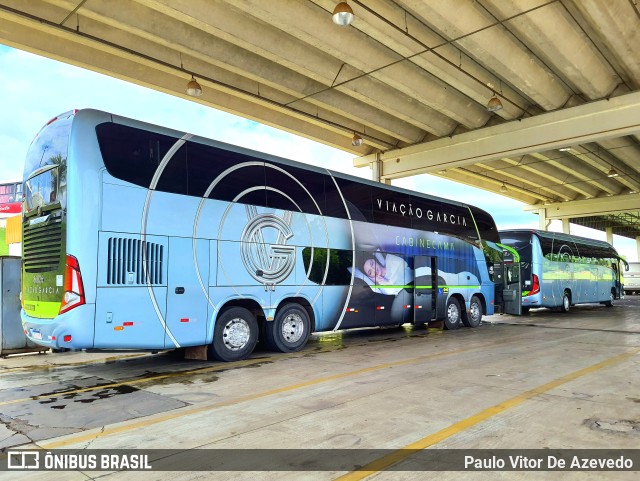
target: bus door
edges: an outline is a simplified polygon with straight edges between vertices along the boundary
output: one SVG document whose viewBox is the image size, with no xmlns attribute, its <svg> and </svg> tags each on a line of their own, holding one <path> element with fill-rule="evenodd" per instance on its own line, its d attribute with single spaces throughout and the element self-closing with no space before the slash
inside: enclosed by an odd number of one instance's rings
<svg viewBox="0 0 640 481">
<path fill-rule="evenodd" d="M 427 323 L 435 320 L 437 315 L 438 277 L 437 258 L 428 256 L 415 256 L 414 259 L 414 317 L 413 322 L 415 325 Z"/>
<path fill-rule="evenodd" d="M 616 261 L 612 263 L 612 267 L 614 276 L 615 292 L 615 298 L 618 299 L 622 298 L 623 296 L 622 282 L 621 265 L 620 261 L 616 260 Z"/>
<path fill-rule="evenodd" d="M 208 284 L 209 274 L 209 241 L 197 238 L 195 246 L 197 255 L 197 271 L 194 259 L 194 244 L 191 238 L 169 237 L 167 312 L 166 322 L 167 330 L 165 338 L 165 348 L 175 347 L 175 341 L 180 345 L 191 346 L 205 344 L 208 315 L 208 300 L 198 277 L 198 272 L 205 289 Z"/>
<path fill-rule="evenodd" d="M 516 251 L 510 248 L 504 248 L 503 253 L 503 264 L 496 264 L 495 268 L 500 269 L 502 273 L 502 284 L 503 312 L 507 314 L 518 315 L 522 315 L 522 303 L 520 271 L 520 262 L 519 256 Z M 498 284 L 495 286 L 499 288 Z"/>
</svg>

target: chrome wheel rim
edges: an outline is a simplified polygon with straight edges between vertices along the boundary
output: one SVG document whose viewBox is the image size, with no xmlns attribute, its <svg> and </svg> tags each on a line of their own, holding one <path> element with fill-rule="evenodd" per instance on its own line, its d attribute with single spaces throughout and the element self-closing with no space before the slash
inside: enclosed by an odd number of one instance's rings
<svg viewBox="0 0 640 481">
<path fill-rule="evenodd" d="M 481 314 L 481 309 L 478 303 L 472 303 L 470 309 L 470 314 L 472 322 L 475 323 L 479 321 Z"/>
<path fill-rule="evenodd" d="M 459 311 L 456 305 L 452 303 L 447 308 L 447 316 L 450 323 L 457 323 L 459 319 Z"/>
<path fill-rule="evenodd" d="M 251 332 L 249 325 L 243 318 L 235 318 L 226 323 L 223 329 L 222 334 L 224 344 L 230 351 L 238 351 L 245 347 L 250 340 Z"/>
<path fill-rule="evenodd" d="M 304 324 L 301 316 L 297 314 L 293 313 L 289 314 L 284 318 L 281 329 L 281 333 L 284 340 L 289 343 L 296 343 L 303 337 L 304 333 Z"/>
<path fill-rule="evenodd" d="M 568 296 L 565 295 L 563 298 L 563 305 L 565 310 L 568 310 L 570 306 L 570 302 Z"/>
</svg>

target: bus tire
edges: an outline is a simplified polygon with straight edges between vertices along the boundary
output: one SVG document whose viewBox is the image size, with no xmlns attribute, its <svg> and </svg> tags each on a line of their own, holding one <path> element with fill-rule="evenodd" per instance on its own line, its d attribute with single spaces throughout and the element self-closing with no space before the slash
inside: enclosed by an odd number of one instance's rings
<svg viewBox="0 0 640 481">
<path fill-rule="evenodd" d="M 281 307 L 278 311 L 273 322 L 265 322 L 265 338 L 267 346 L 274 351 L 285 352 L 295 352 L 301 350 L 306 344 L 310 334 L 311 325 L 308 313 L 303 307 L 295 303 L 289 303 Z"/>
<path fill-rule="evenodd" d="M 241 307 L 233 307 L 226 310 L 217 318 L 214 329 L 213 343 L 209 345 L 209 356 L 222 361 L 235 361 L 246 359 L 253 351 L 256 345 L 258 338 L 258 326 L 256 318 L 248 309 Z"/>
<path fill-rule="evenodd" d="M 459 301 L 454 297 L 450 297 L 447 302 L 444 321 L 444 325 L 446 329 L 450 330 L 454 330 L 459 328 L 461 323 L 461 310 Z"/>
<path fill-rule="evenodd" d="M 521 310 L 521 314 L 524 315 L 528 315 L 530 311 L 530 307 L 522 307 Z"/>
<path fill-rule="evenodd" d="M 569 312 L 571 305 L 571 300 L 570 295 L 568 291 L 564 291 L 561 304 L 560 309 L 561 312 L 565 313 Z"/>
<path fill-rule="evenodd" d="M 470 301 L 470 307 L 467 316 L 462 318 L 462 322 L 463 322 L 465 326 L 473 328 L 480 326 L 483 314 L 482 304 L 479 298 L 474 295 Z"/>
<path fill-rule="evenodd" d="M 601 303 L 603 304 L 607 307 L 613 307 L 615 299 L 615 293 L 612 291 L 610 294 L 610 298 L 608 301 Z"/>
</svg>

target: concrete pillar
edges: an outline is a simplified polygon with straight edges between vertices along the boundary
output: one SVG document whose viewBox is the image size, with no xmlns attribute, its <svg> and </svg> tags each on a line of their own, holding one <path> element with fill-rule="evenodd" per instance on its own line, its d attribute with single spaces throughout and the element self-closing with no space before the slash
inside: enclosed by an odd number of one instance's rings
<svg viewBox="0 0 640 481">
<path fill-rule="evenodd" d="M 391 185 L 391 180 L 382 177 L 383 175 L 383 163 L 380 157 L 380 153 L 376 153 L 376 160 L 370 163 L 372 171 L 372 180 L 388 185 Z"/>
<path fill-rule="evenodd" d="M 372 176 L 372 180 L 376 182 L 380 182 L 381 181 L 382 169 L 382 162 L 380 159 L 380 153 L 376 153 L 376 158 L 372 163 L 371 161 Z"/>
<path fill-rule="evenodd" d="M 551 222 L 551 220 L 547 219 L 546 214 L 546 209 L 541 207 L 538 211 L 539 219 L 539 229 L 545 231 L 547 231 L 549 226 Z"/>
<path fill-rule="evenodd" d="M 640 262 L 640 236 L 636 237 L 637 257 L 637 261 Z"/>
<path fill-rule="evenodd" d="M 570 219 L 568 218 L 563 218 L 562 221 L 562 229 L 563 233 L 568 234 L 570 234 Z"/>
<path fill-rule="evenodd" d="M 606 239 L 609 244 L 613 245 L 613 228 L 611 227 L 606 227 Z"/>
</svg>

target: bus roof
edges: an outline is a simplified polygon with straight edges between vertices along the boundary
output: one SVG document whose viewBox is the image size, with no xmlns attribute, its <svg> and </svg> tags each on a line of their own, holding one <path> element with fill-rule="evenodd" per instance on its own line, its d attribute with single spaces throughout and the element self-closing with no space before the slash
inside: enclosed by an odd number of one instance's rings
<svg viewBox="0 0 640 481">
<path fill-rule="evenodd" d="M 581 245 L 590 247 L 594 247 L 605 250 L 612 254 L 613 256 L 622 260 L 626 263 L 620 256 L 615 248 L 607 242 L 574 235 L 555 232 L 532 229 L 511 229 L 507 230 L 500 230 L 499 233 L 501 237 L 505 234 L 524 234 L 535 235 L 541 238 L 575 243 L 578 247 Z"/>
</svg>

